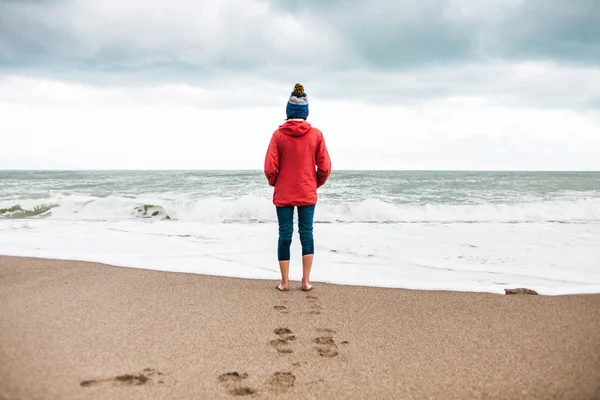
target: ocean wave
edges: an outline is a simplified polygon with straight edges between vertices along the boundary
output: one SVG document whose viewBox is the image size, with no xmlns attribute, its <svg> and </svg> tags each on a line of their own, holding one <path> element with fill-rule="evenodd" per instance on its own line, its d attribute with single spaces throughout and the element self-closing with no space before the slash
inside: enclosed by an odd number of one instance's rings
<svg viewBox="0 0 600 400">
<path fill-rule="evenodd" d="M 115 196 L 101 197 L 70 195 L 60 195 L 47 199 L 31 199 L 20 200 L 18 205 L 0 201 L 0 217 L 25 218 L 44 216 L 48 218 L 108 220 L 134 218 L 167 219 L 216 223 L 239 222 L 276 222 L 276 217 L 274 207 L 269 199 L 250 195 L 232 199 L 216 197 L 195 199 L 183 198 L 177 200 L 146 197 L 135 198 Z M 530 222 L 585 222 L 600 221 L 600 198 L 582 198 L 584 199 L 542 201 L 508 204 L 394 204 L 375 199 L 366 200 L 358 202 L 322 201 L 318 204 L 315 214 L 315 221 L 325 223 L 345 222 L 396 223 L 425 222 L 460 223 L 495 222 L 515 223 Z"/>
<path fill-rule="evenodd" d="M 58 204 L 41 204 L 35 205 L 29 209 L 21 207 L 21 204 L 15 204 L 11 206 L 4 208 L 0 208 L 0 218 L 21 218 L 42 217 L 51 215 L 51 210 L 56 207 L 58 207 Z"/>
</svg>

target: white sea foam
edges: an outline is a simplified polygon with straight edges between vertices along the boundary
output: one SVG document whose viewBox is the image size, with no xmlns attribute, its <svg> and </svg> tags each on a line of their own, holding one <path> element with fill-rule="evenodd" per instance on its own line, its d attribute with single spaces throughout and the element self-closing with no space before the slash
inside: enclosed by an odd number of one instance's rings
<svg viewBox="0 0 600 400">
<path fill-rule="evenodd" d="M 316 258 L 312 277 L 315 282 L 432 290 L 451 290 L 502 293 L 505 288 L 525 287 L 537 290 L 540 294 L 600 293 L 600 223 L 576 224 L 537 223 L 519 224 L 488 223 L 472 224 L 449 223 L 373 224 L 350 224 L 320 224 L 315 226 Z M 275 223 L 256 224 L 242 223 L 201 223 L 185 221 L 128 220 L 106 221 L 24 219 L 3 221 L 0 225 L 0 254 L 94 261 L 129 267 L 249 278 L 278 279 L 279 275 L 276 257 L 277 227 Z M 301 277 L 299 240 L 296 234 L 292 247 L 292 280 Z"/>
<path fill-rule="evenodd" d="M 600 198 L 544 201 L 509 204 L 425 204 L 421 205 L 407 204 L 394 204 L 375 199 L 347 203 L 327 201 L 318 205 L 315 214 L 316 221 L 321 222 L 525 222 L 585 222 L 600 221 Z M 134 207 L 144 204 L 162 206 L 171 218 L 186 221 L 209 222 L 234 222 L 275 221 L 274 207 L 268 198 L 249 195 L 231 199 L 218 197 L 191 199 L 182 196 L 178 199 L 161 197 L 141 196 L 134 198 L 111 196 L 101 198 L 97 197 L 77 195 L 61 195 L 43 199 L 21 199 L 18 204 L 24 209 L 31 210 L 40 205 L 58 204 L 52 211 L 51 218 L 78 220 L 82 219 L 109 220 L 134 218 Z M 15 203 L 4 201 L 0 203 L 0 209 L 12 207 Z"/>
</svg>

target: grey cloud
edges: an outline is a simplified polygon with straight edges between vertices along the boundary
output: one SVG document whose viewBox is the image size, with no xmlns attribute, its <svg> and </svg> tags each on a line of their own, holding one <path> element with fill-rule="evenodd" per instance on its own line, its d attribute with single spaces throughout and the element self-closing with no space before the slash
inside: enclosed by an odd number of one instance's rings
<svg viewBox="0 0 600 400">
<path fill-rule="evenodd" d="M 46 7 L 50 5 L 62 5 L 62 2 L 47 0 L 30 0 L 21 2 L 13 1 L 0 2 L 0 68 L 11 70 L 22 70 L 68 66 L 69 61 L 79 63 L 85 58 L 85 54 L 82 50 L 76 38 L 64 30 L 53 27 L 52 21 L 36 21 L 31 15 L 32 11 L 40 7 Z"/>
<path fill-rule="evenodd" d="M 569 64 L 586 64 L 594 66 L 600 65 L 600 3 L 596 0 L 583 0 L 564 2 L 558 2 L 543 0 L 530 0 L 524 2 L 523 6 L 514 10 L 498 25 L 486 32 L 486 50 L 490 55 L 516 59 L 554 60 Z"/>
<path fill-rule="evenodd" d="M 529 108 L 578 108 L 597 109 L 600 101 L 600 69 L 568 68 L 557 68 L 535 69 L 535 76 L 531 78 L 532 70 L 527 71 L 527 66 L 516 68 L 510 63 L 490 64 L 461 65 L 450 68 L 443 66 L 406 71 L 382 72 L 359 70 L 317 76 L 309 82 L 311 86 L 319 90 L 318 95 L 325 97 L 344 97 L 357 101 L 379 104 L 417 104 L 450 97 L 472 97 L 485 98 L 489 105 L 498 106 L 508 105 Z"/>
<path fill-rule="evenodd" d="M 600 63 L 600 3 L 596 0 L 577 0 L 566 2 L 557 2 L 545 0 L 525 0 L 522 4 L 506 8 L 506 12 L 496 18 L 492 15 L 475 18 L 459 11 L 453 1 L 388 1 L 374 0 L 369 2 L 355 1 L 347 2 L 272 0 L 274 8 L 308 19 L 316 19 L 321 24 L 329 25 L 356 48 L 358 58 L 371 67 L 399 68 L 483 59 L 549 60 L 570 64 L 586 64 L 596 66 Z"/>
<path fill-rule="evenodd" d="M 516 57 L 522 59 L 552 59 L 567 63 L 576 62 L 596 63 L 600 61 L 600 6 L 596 0 L 577 0 L 561 3 L 544 0 L 529 0 L 511 10 L 496 24 L 482 17 L 474 18 L 461 14 L 452 1 L 373 0 L 329 1 L 306 0 L 302 1 L 279 0 L 270 2 L 272 18 L 284 13 L 304 22 L 309 29 L 315 29 L 319 35 L 335 36 L 344 51 L 333 59 L 313 62 L 341 70 L 349 65 L 366 68 L 399 69 L 464 62 L 484 58 Z M 52 16 L 31 18 L 31 12 L 45 8 L 74 10 L 74 2 L 55 0 L 32 0 L 21 2 L 13 1 L 0 2 L 0 66 L 52 66 L 85 64 L 89 68 L 117 68 L 124 65 L 151 64 L 169 60 L 171 64 L 183 63 L 183 49 L 176 44 L 168 49 L 139 49 L 124 36 L 121 44 L 109 43 L 105 47 L 92 52 L 87 46 L 85 32 L 77 32 L 68 24 L 58 25 L 51 21 Z M 257 21 L 243 21 L 243 34 L 236 35 L 229 31 L 217 32 L 212 43 L 200 42 L 198 46 L 215 46 L 210 52 L 214 55 L 196 58 L 191 61 L 197 68 L 206 63 L 223 70 L 260 70 L 263 65 L 281 63 L 286 55 L 269 44 L 270 39 Z M 218 37 L 232 37 L 232 41 L 221 42 Z M 309 49 L 304 58 L 314 58 Z M 156 31 L 155 35 L 160 36 L 167 32 Z"/>
<path fill-rule="evenodd" d="M 393 70 L 460 62 L 475 58 L 477 54 L 476 22 L 466 20 L 458 21 L 448 19 L 440 1 L 418 3 L 410 1 L 399 2 L 378 0 L 369 2 L 361 1 L 342 2 L 292 1 L 272 1 L 275 9 L 309 21 L 315 20 L 317 24 L 327 26 L 343 38 L 350 50 L 348 56 L 353 64 L 358 66 Z M 349 60 L 342 60 L 345 64 Z"/>
<path fill-rule="evenodd" d="M 308 91 L 328 98 L 345 98 L 351 90 L 353 97 L 369 102 L 412 103 L 438 97 L 462 95 L 492 95 L 523 106 L 560 107 L 594 107 L 600 100 L 599 92 L 569 93 L 569 88 L 557 87 L 553 81 L 526 83 L 511 80 L 510 71 L 485 67 L 489 61 L 550 61 L 563 66 L 578 65 L 596 69 L 600 63 L 600 20 L 599 2 L 592 0 L 576 0 L 558 3 L 546 0 L 527 0 L 522 3 L 504 7 L 498 16 L 479 12 L 472 16 L 461 11 L 457 4 L 469 0 L 427 1 L 405 0 L 330 0 L 273 0 L 269 2 L 269 13 L 266 17 L 231 20 L 223 31 L 213 32 L 211 38 L 192 34 L 173 37 L 171 42 L 159 40 L 141 45 L 138 37 L 131 38 L 126 33 L 137 28 L 136 21 L 122 21 L 114 25 L 99 23 L 95 31 L 85 30 L 70 20 L 79 18 L 75 0 L 0 0 L 0 73 L 40 75 L 66 80 L 85 81 L 105 85 L 143 85 L 148 83 L 183 82 L 206 87 L 217 87 L 240 76 L 260 82 L 291 85 L 297 81 L 305 83 Z M 312 44 L 290 42 L 282 47 L 274 45 L 276 32 L 264 28 L 267 22 L 284 17 L 300 23 L 307 35 L 314 35 Z M 155 31 L 147 33 L 159 39 L 172 33 L 178 26 L 158 23 Z"/>
<path fill-rule="evenodd" d="M 212 37 L 200 37 L 192 33 L 185 38 L 185 43 L 174 40 L 161 42 L 160 37 L 167 36 L 175 28 L 166 21 L 149 34 L 156 38 L 157 45 L 140 45 L 140 35 L 135 35 L 136 21 L 123 21 L 104 27 L 102 23 L 92 29 L 83 29 L 71 20 L 79 17 L 74 1 L 33 0 L 24 3 L 0 1 L 0 71 L 58 76 L 75 80 L 86 76 L 106 82 L 114 78 L 117 85 L 123 80 L 140 81 L 147 79 L 196 81 L 245 71 L 250 72 L 256 71 L 264 65 L 271 65 L 278 56 L 268 44 L 268 40 L 258 21 L 245 21 L 245 27 L 223 32 L 212 32 Z"/>
</svg>

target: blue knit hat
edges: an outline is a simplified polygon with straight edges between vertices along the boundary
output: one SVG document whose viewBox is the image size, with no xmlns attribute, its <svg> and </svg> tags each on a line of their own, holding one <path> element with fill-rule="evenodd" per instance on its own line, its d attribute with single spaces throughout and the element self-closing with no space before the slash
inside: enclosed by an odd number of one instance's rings
<svg viewBox="0 0 600 400">
<path fill-rule="evenodd" d="M 303 85 L 297 83 L 294 88 L 293 92 L 291 94 L 286 107 L 286 114 L 288 119 L 297 118 L 307 119 L 309 112 L 308 99 L 304 89 Z"/>
</svg>

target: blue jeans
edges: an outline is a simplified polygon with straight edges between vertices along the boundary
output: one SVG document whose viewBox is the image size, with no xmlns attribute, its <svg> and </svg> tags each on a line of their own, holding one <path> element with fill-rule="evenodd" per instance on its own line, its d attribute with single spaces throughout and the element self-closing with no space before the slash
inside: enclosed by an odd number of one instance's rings
<svg viewBox="0 0 600 400">
<path fill-rule="evenodd" d="M 290 260 L 290 249 L 293 233 L 293 228 L 294 206 L 287 206 L 285 207 L 276 207 L 279 227 L 278 256 L 278 261 L 286 261 Z M 302 249 L 302 256 L 307 255 L 314 254 L 313 224 L 315 205 L 309 206 L 298 206 L 298 228 Z"/>
</svg>

